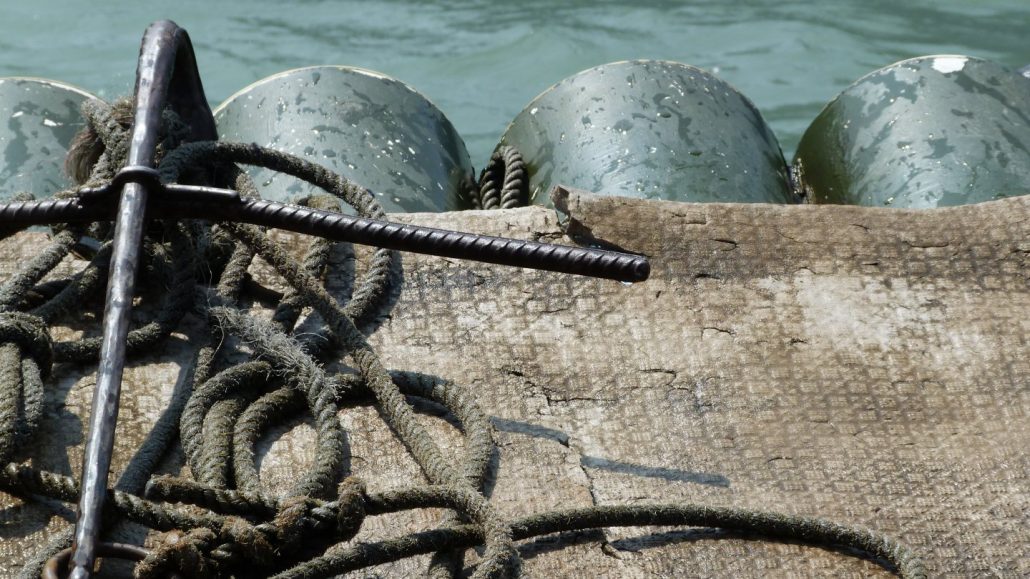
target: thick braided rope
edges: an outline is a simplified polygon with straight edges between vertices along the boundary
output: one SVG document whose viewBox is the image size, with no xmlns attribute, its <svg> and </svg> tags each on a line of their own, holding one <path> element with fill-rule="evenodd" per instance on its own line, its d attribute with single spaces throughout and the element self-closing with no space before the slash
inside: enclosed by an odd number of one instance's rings
<svg viewBox="0 0 1030 579">
<path fill-rule="evenodd" d="M 405 444 L 430 480 L 437 484 L 451 484 L 464 486 L 461 474 L 455 471 L 451 460 L 443 454 L 420 423 L 376 355 L 346 313 L 324 289 L 295 263 L 284 251 L 262 235 L 254 227 L 237 224 L 225 224 L 228 230 L 266 260 L 296 289 L 304 294 L 309 304 L 320 312 L 327 323 L 340 339 L 359 373 L 375 396 L 383 416 Z M 483 496 L 477 494 L 478 500 L 467 504 L 463 514 L 485 525 L 486 546 L 483 561 L 477 569 L 475 577 L 502 577 L 515 562 L 515 550 L 506 525 L 499 519 Z M 244 326 L 235 328 L 253 340 L 254 335 L 245 333 L 253 326 Z M 229 312 L 224 311 L 214 314 L 224 316 Z"/>
<path fill-rule="evenodd" d="M 186 168 L 200 162 L 239 163 L 258 166 L 300 178 L 336 196 L 353 207 L 361 216 L 380 219 L 386 215 L 370 191 L 316 164 L 299 157 L 249 144 L 214 142 L 199 142 L 184 145 L 166 157 L 160 167 L 163 180 L 172 181 Z M 390 274 L 394 267 L 397 253 L 389 250 L 379 249 L 374 252 L 365 274 L 358 282 L 353 296 L 344 309 L 359 328 L 365 327 L 378 312 L 390 287 Z"/>
<path fill-rule="evenodd" d="M 523 206 L 528 202 L 528 181 L 525 163 L 522 156 L 514 146 L 505 145 L 498 148 L 492 155 L 487 165 L 481 173 L 478 194 L 474 200 L 477 209 L 508 209 Z"/>
<path fill-rule="evenodd" d="M 609 527 L 665 525 L 711 527 L 775 537 L 782 540 L 793 540 L 816 545 L 842 545 L 852 547 L 890 562 L 904 578 L 922 579 L 928 576 L 921 561 L 902 545 L 875 532 L 833 524 L 826 521 L 739 509 L 688 505 L 657 505 L 603 506 L 549 512 L 516 520 L 511 525 L 513 539 L 521 540 L 554 533 Z M 476 526 L 468 525 L 414 533 L 390 540 L 341 546 L 322 556 L 275 575 L 273 579 L 310 579 L 331 576 L 449 548 L 473 547 L 484 541 L 481 532 Z"/>
<path fill-rule="evenodd" d="M 149 351 L 166 338 L 179 323 L 191 305 L 194 297 L 196 262 L 187 234 L 182 225 L 170 225 L 166 231 L 171 240 L 168 248 L 149 244 L 152 269 L 160 283 L 167 288 L 154 320 L 131 330 L 126 339 L 127 355 L 135 355 Z M 55 344 L 57 356 L 61 361 L 90 362 L 98 360 L 102 341 L 101 337 L 92 337 Z M 76 294 L 82 297 L 85 288 L 80 286 Z M 90 276 L 86 281 L 97 278 Z"/>
<path fill-rule="evenodd" d="M 780 540 L 792 540 L 819 545 L 839 545 L 852 547 L 892 563 L 901 577 L 921 579 L 928 576 L 922 562 L 904 546 L 876 532 L 815 519 L 731 508 L 669 504 L 600 506 L 543 513 L 511 521 L 512 539 L 521 540 L 549 534 L 605 527 L 667 525 L 713 527 L 768 536 L 772 530 Z M 383 542 L 340 546 L 319 557 L 278 574 L 277 578 L 311 578 L 328 576 L 445 549 L 473 547 L 483 542 L 482 529 L 474 524 L 411 534 Z M 160 530 L 211 528 L 222 529 L 227 518 L 210 512 L 183 511 L 114 490 L 111 495 L 110 508 L 132 521 Z M 455 507 L 465 500 L 453 486 L 432 486 L 366 494 L 364 508 L 368 517 L 417 508 Z M 70 502 L 77 500 L 78 486 L 71 478 L 18 465 L 9 465 L 0 471 L 0 488 L 23 495 L 36 494 Z M 264 498 L 251 496 L 245 508 L 270 510 L 278 505 Z M 215 489 L 210 492 L 243 495 L 238 491 L 220 491 Z M 155 478 L 152 488 L 160 487 L 164 480 Z M 229 502 L 239 498 L 220 499 Z"/>
<path fill-rule="evenodd" d="M 253 390 L 261 386 L 266 381 L 272 370 L 269 364 L 262 362 L 250 362 L 229 367 L 196 387 L 185 405 L 180 422 L 180 439 L 187 460 L 195 477 L 202 483 L 219 486 L 226 486 L 226 477 L 217 473 L 204 459 L 202 455 L 206 440 L 203 433 L 203 419 L 215 403 L 231 395 L 235 395 L 244 390 Z"/>
<path fill-rule="evenodd" d="M 354 206 L 363 216 L 380 218 L 385 214 L 370 192 L 318 166 L 287 155 L 269 152 L 255 151 L 255 147 L 208 142 L 187 144 L 165 158 L 160 169 L 165 178 L 171 179 L 200 159 L 223 163 L 232 162 L 252 163 L 288 173 L 322 188 Z M 335 417 L 337 411 L 331 391 L 327 391 L 325 375 L 312 363 L 301 364 L 301 371 L 294 373 L 291 380 L 305 392 L 311 412 L 316 418 L 318 460 L 314 469 L 296 489 L 295 493 L 319 496 L 329 493 L 342 465 L 346 446 L 343 433 Z M 390 271 L 395 263 L 392 251 L 379 250 L 374 255 L 367 274 L 361 280 L 353 297 L 347 305 L 347 314 L 355 319 L 369 321 L 378 309 L 390 283 Z M 220 402 L 231 407 L 217 406 L 209 414 L 218 420 L 212 427 L 211 443 L 205 444 L 205 448 L 218 448 L 209 453 L 208 466 L 228 464 L 228 443 L 216 444 L 213 439 L 228 439 L 230 422 L 239 423 L 239 412 L 248 406 L 244 403 Z M 310 252 L 304 269 L 315 276 L 324 268 L 330 244 L 318 240 Z M 297 321 L 292 312 L 297 295 L 286 295 L 285 306 L 278 308 L 274 317 L 286 329 Z M 304 352 L 298 351 L 288 339 L 280 342 L 281 351 L 291 351 L 296 359 L 305 359 Z M 247 467 L 241 467 L 244 476 L 250 484 L 256 479 L 250 476 Z M 332 341 L 330 335 L 321 340 L 322 349 Z M 328 209 L 334 206 L 323 201 L 314 200 Z"/>
<path fill-rule="evenodd" d="M 33 315 L 17 312 L 0 312 L 0 464 L 13 460 L 16 454 L 34 435 L 43 414 L 43 380 L 49 375 L 53 361 L 53 349 L 48 329 L 41 319 Z"/>
</svg>

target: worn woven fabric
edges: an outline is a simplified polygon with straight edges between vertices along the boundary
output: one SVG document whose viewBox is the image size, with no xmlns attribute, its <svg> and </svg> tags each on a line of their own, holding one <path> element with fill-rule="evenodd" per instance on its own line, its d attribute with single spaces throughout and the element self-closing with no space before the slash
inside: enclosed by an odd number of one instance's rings
<svg viewBox="0 0 1030 579">
<path fill-rule="evenodd" d="M 555 212 L 541 208 L 391 217 L 446 228 L 567 243 L 602 243 L 651 256 L 653 276 L 631 287 L 612 282 L 411 255 L 405 256 L 405 284 L 396 306 L 371 340 L 388 367 L 435 375 L 469 387 L 492 418 L 500 448 L 491 501 L 502 514 L 513 517 L 562 507 L 683 501 L 795 513 L 880 530 L 913 547 L 925 560 L 931 575 L 1030 575 L 1030 425 L 1030 198 L 1016 198 L 969 207 L 916 211 L 825 206 L 703 205 L 588 198 L 573 194 L 563 203 L 570 218 L 564 231 Z M 560 542 L 544 538 L 523 546 L 527 576 L 768 576 L 772 574 L 867 576 L 887 573 L 879 565 L 835 552 L 699 530 L 657 528 L 581 533 Z M 158 416 L 202 339 L 199 323 L 187 317 L 175 339 L 127 368 L 115 466 L 119 471 Z M 47 415 L 35 465 L 77 476 L 94 368 L 59 364 L 48 384 Z M 423 479 L 418 467 L 370 406 L 356 406 L 339 415 L 349 435 L 351 471 L 377 488 L 401 487 Z M 0 575 L 13 575 L 30 552 L 72 519 L 71 511 L 21 503 L 0 494 Z M 262 476 L 269 488 L 286 490 L 313 457 L 313 429 L 303 422 L 267 441 Z M 427 510 L 368 519 L 358 539 L 390 536 L 439 524 L 441 511 Z M 0 275 L 8 275 L 38 249 L 42 234 L 29 232 L 0 242 Z M 423 420 L 456 453 L 462 441 L 446 422 L 428 411 Z M 428 557 L 384 566 L 382 573 L 399 576 L 424 570 Z M 260 261 L 251 270 L 258 280 L 276 284 Z M 167 462 L 166 472 L 179 472 L 181 455 Z"/>
</svg>

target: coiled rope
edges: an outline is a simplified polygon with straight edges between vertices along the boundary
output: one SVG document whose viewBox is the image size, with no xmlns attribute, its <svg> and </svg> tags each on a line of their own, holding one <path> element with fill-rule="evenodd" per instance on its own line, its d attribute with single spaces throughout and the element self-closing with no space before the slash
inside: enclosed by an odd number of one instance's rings
<svg viewBox="0 0 1030 579">
<path fill-rule="evenodd" d="M 521 562 L 514 542 L 546 534 L 604 527 L 647 525 L 676 525 L 714 527 L 817 545 L 850 547 L 882 560 L 904 577 L 925 577 L 921 561 L 903 545 L 879 533 L 808 518 L 740 509 L 684 504 L 604 506 L 556 511 L 508 521 L 497 513 L 483 489 L 495 447 L 488 418 L 465 387 L 430 376 L 386 369 L 367 340 L 397 287 L 399 258 L 393 251 L 378 249 L 347 295 L 333 297 L 324 286 L 328 270 L 349 268 L 353 252 L 347 245 L 316 239 L 300 263 L 257 227 L 237 223 L 155 222 L 149 226 L 145 243 L 147 266 L 154 274 L 143 278 L 159 288 L 168 288 L 151 321 L 131 331 L 129 355 L 157 347 L 188 310 L 208 323 L 209 341 L 197 351 L 188 388 L 175 395 L 109 495 L 106 523 L 132 522 L 165 534 L 134 569 L 138 579 L 170 576 L 311 578 L 329 576 L 433 552 L 429 573 L 449 577 L 461 571 L 468 548 L 483 547 L 473 578 L 517 576 Z M 106 240 L 80 273 L 53 281 L 42 281 L 85 236 L 105 241 L 111 234 L 106 224 L 57 229 L 50 244 L 0 287 L 0 466 L 0 489 L 28 500 L 38 496 L 74 503 L 80 493 L 76 480 L 17 462 L 27 458 L 43 412 L 45 381 L 54 362 L 93 362 L 98 355 L 95 338 L 54 343 L 47 327 L 101 296 L 110 250 Z M 306 204 L 335 209 L 345 202 L 363 216 L 382 218 L 383 211 L 369 191 L 303 159 L 250 145 L 214 142 L 181 144 L 181 122 L 168 114 L 159 167 L 164 182 L 199 182 L 236 188 L 245 196 L 257 196 L 256 188 L 236 164 L 252 164 L 287 173 L 322 188 L 329 195 L 303 200 Z M 398 491 L 376 492 L 344 470 L 349 447 L 337 416 L 343 406 L 370 399 L 424 472 L 426 481 Z M 263 491 L 254 446 L 269 428 L 303 413 L 313 417 L 316 433 L 315 462 L 282 497 Z M 104 182 L 124 163 L 126 135 L 125 101 L 111 106 L 93 102 L 83 106 L 88 128 L 79 139 L 68 164 L 83 181 Z M 371 543 L 352 542 L 367 517 L 424 508 L 445 508 L 454 513 L 438 528 Z M 501 149 L 484 172 L 479 203 L 482 208 L 508 207 L 525 197 L 525 171 L 515 151 Z M 267 321 L 250 315 L 239 306 L 248 288 L 248 266 L 259 255 L 291 286 Z M 415 417 L 413 403 L 421 398 L 444 407 L 458 423 L 467 443 L 459 457 L 447 454 Z M 193 478 L 152 475 L 178 436 Z M 20 574 L 37 578 L 48 559 L 66 557 L 71 534 L 56 536 Z M 298 322 L 305 306 L 313 309 L 318 330 L 300 332 Z M 329 372 L 324 363 L 344 359 L 351 365 L 347 372 Z M 235 342 L 248 345 L 247 360 L 230 364 L 242 354 Z M 110 551 L 142 555 L 138 549 L 120 546 Z"/>
<path fill-rule="evenodd" d="M 478 188 L 478 195 L 474 199 L 475 209 L 508 209 L 523 206 L 528 202 L 528 182 L 525 163 L 521 154 L 515 147 L 506 145 L 498 148 L 492 155 L 487 165 L 482 171 Z"/>
</svg>

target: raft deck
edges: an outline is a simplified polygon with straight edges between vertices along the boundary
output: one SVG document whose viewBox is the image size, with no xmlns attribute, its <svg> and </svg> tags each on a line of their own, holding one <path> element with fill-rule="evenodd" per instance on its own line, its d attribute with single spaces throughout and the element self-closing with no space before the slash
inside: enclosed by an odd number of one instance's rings
<svg viewBox="0 0 1030 579">
<path fill-rule="evenodd" d="M 514 517 L 556 508 L 609 504 L 684 501 L 803 514 L 877 529 L 909 545 L 923 557 L 931 575 L 1029 575 L 1030 493 L 1030 196 L 956 208 L 918 211 L 853 207 L 693 204 L 588 197 L 572 191 L 562 202 L 570 218 L 564 230 L 554 210 L 535 207 L 504 211 L 393 215 L 390 219 L 452 229 L 562 243 L 597 242 L 650 256 L 652 279 L 636 285 L 405 254 L 403 292 L 371 341 L 389 368 L 432 374 L 468 386 L 492 420 L 499 446 L 491 500 L 504 515 Z M 526 576 L 841 576 L 887 576 L 878 564 L 820 549 L 697 530 L 649 529 L 581 533 L 563 547 L 544 538 L 524 547 Z M 115 462 L 117 473 L 159 415 L 203 337 L 197 321 L 189 319 L 163 349 L 127 367 Z M 77 476 L 95 369 L 63 364 L 50 381 L 47 418 L 35 465 Z M 349 468 L 373 489 L 397 488 L 423 480 L 416 464 L 369 405 L 341 412 L 352 452 Z M 0 558 L 9 574 L 53 533 L 68 526 L 73 514 L 0 496 Z M 314 431 L 305 423 L 268 440 L 261 471 L 267 486 L 284 490 L 312 458 Z M 440 511 L 419 511 L 367 519 L 360 540 L 439 525 Z M 42 233 L 28 232 L 0 242 L 0 275 L 7 276 L 38 249 Z M 461 452 L 461 438 L 444 420 L 424 417 L 448 451 Z M 428 557 L 388 565 L 380 571 L 389 577 L 423 573 Z M 264 263 L 255 262 L 256 279 L 276 284 Z M 299 253 L 307 241 L 282 234 Z M 180 455 L 165 470 L 179 469 Z"/>
</svg>

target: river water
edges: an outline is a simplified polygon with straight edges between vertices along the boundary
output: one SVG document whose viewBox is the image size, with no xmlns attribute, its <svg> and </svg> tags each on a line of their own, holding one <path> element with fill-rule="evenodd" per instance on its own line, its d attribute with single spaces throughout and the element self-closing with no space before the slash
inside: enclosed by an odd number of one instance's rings
<svg viewBox="0 0 1030 579">
<path fill-rule="evenodd" d="M 598 64 L 625 59 L 648 58 L 675 60 L 709 69 L 751 97 L 771 125 L 789 159 L 805 127 L 827 101 L 862 74 L 914 55 L 957 53 L 983 57 L 1015 68 L 1030 63 L 1030 0 L 858 0 L 798 1 L 726 0 L 603 2 L 529 0 L 520 2 L 474 1 L 182 0 L 160 7 L 124 0 L 69 4 L 63 0 L 3 1 L 0 76 L 36 76 L 62 80 L 109 99 L 131 91 L 139 42 L 145 26 L 152 20 L 170 17 L 190 32 L 207 92 L 214 105 L 255 80 L 286 69 L 319 64 L 353 65 L 373 69 L 406 81 L 438 105 L 454 124 L 466 142 L 474 164 L 481 168 L 507 123 L 535 96 L 562 78 Z"/>
</svg>

